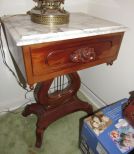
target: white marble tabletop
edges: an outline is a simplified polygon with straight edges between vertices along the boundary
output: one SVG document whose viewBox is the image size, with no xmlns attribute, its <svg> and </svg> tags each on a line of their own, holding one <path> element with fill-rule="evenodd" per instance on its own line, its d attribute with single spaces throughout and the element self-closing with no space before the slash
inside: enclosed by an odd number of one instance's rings
<svg viewBox="0 0 134 154">
<path fill-rule="evenodd" d="M 30 19 L 30 15 L 22 15 L 6 16 L 2 18 L 2 20 L 6 28 L 11 35 L 15 41 L 17 46 L 21 46 L 33 44 L 48 42 L 63 40 L 77 38 L 105 34 L 120 32 L 122 32 L 126 31 L 126 27 L 117 23 L 116 23 L 99 18 L 84 14 L 85 13 L 71 13 L 70 16 L 70 20 L 69 24 L 59 25 L 55 26 L 51 26 L 33 23 Z"/>
</svg>

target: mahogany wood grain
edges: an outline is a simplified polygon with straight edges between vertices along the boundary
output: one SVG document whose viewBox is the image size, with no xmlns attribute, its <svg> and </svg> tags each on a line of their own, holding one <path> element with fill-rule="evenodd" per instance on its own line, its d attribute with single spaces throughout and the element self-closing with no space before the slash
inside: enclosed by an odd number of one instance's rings
<svg viewBox="0 0 134 154">
<path fill-rule="evenodd" d="M 60 75 L 71 73 L 83 69 L 98 65 L 104 63 L 112 63 L 117 57 L 120 45 L 122 40 L 123 34 L 124 33 L 118 33 L 114 34 L 111 34 L 98 36 L 82 38 L 54 42 L 24 46 L 23 49 L 23 54 L 25 63 L 25 67 L 27 76 L 27 80 L 28 84 L 32 85 L 32 84 L 46 80 L 48 80 Z M 84 51 L 88 49 L 86 48 L 93 49 L 94 49 L 94 58 L 86 61 L 82 61 L 76 62 L 72 60 L 72 55 L 78 53 L 79 49 L 84 55 Z M 77 58 L 80 55 L 76 55 Z"/>
</svg>

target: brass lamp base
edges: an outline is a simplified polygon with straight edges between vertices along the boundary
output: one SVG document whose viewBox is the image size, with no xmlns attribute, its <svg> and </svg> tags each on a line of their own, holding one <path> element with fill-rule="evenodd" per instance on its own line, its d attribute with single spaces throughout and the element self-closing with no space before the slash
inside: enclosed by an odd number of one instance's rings
<svg viewBox="0 0 134 154">
<path fill-rule="evenodd" d="M 50 15 L 46 14 L 40 14 L 36 13 L 38 14 L 32 12 L 31 10 L 31 20 L 36 23 L 48 25 L 58 25 L 65 24 L 69 23 L 69 13 L 65 11 L 65 13 L 53 14 L 48 14 Z"/>
<path fill-rule="evenodd" d="M 41 24 L 50 25 L 58 25 L 65 24 L 69 23 L 69 14 L 68 12 L 64 10 L 63 6 L 64 2 L 64 0 L 33 0 L 35 1 L 39 4 L 30 11 L 31 19 L 33 22 Z"/>
</svg>

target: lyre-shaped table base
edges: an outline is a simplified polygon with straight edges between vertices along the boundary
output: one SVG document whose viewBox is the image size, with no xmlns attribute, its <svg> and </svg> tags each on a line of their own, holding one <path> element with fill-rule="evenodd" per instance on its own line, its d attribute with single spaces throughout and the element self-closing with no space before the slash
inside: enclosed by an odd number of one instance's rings
<svg viewBox="0 0 134 154">
<path fill-rule="evenodd" d="M 37 116 L 36 133 L 36 147 L 41 147 L 42 143 L 44 130 L 53 122 L 62 117 L 70 113 L 78 111 L 84 111 L 88 113 L 88 114 L 92 114 L 93 112 L 92 106 L 86 102 L 81 101 L 77 96 L 77 91 L 79 90 L 80 86 L 80 79 L 77 73 L 72 73 L 67 75 L 69 76 L 71 83 L 70 81 L 70 85 L 68 86 L 63 90 L 58 90 L 52 94 L 49 94 L 48 91 L 54 79 L 49 80 L 41 83 L 36 86 L 34 93 L 37 103 L 31 104 L 32 105 L 27 105 L 22 114 L 25 117 L 31 114 L 35 114 Z"/>
</svg>

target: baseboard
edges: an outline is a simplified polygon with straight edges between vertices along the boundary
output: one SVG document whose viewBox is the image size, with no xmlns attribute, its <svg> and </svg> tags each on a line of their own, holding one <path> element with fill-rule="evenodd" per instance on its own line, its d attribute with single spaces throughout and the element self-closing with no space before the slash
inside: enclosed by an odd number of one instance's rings
<svg viewBox="0 0 134 154">
<path fill-rule="evenodd" d="M 81 84 L 80 90 L 85 96 L 85 98 L 86 96 L 88 100 L 98 109 L 103 107 L 107 105 L 102 101 L 98 98 L 100 97 L 98 97 L 88 88 L 82 83 Z"/>
<path fill-rule="evenodd" d="M 4 105 L 0 105 L 0 115 L 2 115 L 8 112 L 9 111 L 13 111 L 21 107 L 23 107 L 30 103 L 32 103 L 26 99 L 22 98 L 23 99 L 10 100 L 10 102 L 5 102 L 1 103 Z"/>
</svg>

